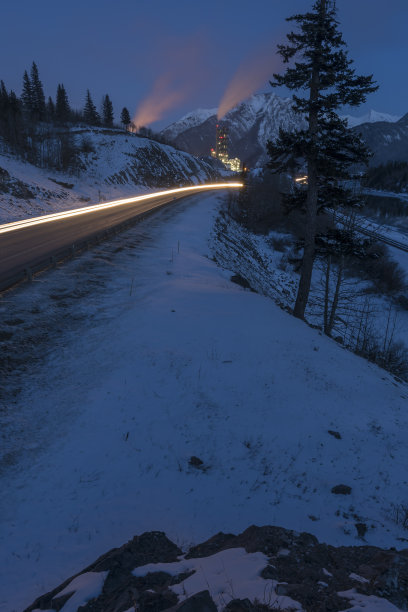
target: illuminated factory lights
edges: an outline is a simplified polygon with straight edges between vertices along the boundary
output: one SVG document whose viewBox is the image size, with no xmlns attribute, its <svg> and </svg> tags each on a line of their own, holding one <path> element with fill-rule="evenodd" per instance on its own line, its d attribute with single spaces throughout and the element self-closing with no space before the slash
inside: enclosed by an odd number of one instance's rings
<svg viewBox="0 0 408 612">
<path fill-rule="evenodd" d="M 228 132 L 227 127 L 221 123 L 216 125 L 216 146 L 215 150 L 211 148 L 211 156 L 219 160 L 228 168 L 232 171 L 238 173 L 242 171 L 242 164 L 240 158 L 229 158 L 228 153 Z"/>
<path fill-rule="evenodd" d="M 304 185 L 305 184 L 307 184 L 308 178 L 308 176 L 306 175 L 302 176 L 301 176 L 294 179 L 296 183 Z"/>
</svg>

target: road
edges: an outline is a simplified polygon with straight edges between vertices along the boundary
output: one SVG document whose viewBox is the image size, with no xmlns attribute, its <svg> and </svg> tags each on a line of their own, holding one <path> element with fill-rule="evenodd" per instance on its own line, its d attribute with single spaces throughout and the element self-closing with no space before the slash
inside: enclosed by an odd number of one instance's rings
<svg viewBox="0 0 408 612">
<path fill-rule="evenodd" d="M 32 272 L 48 266 L 55 260 L 84 247 L 93 240 L 131 220 L 142 216 L 152 211 L 189 195 L 195 195 L 204 191 L 235 188 L 242 187 L 241 183 L 220 183 L 191 187 L 174 189 L 67 211 L 60 213 L 27 219 L 21 221 L 0 225 L 0 290 L 6 289 L 24 278 L 31 278 Z"/>
</svg>

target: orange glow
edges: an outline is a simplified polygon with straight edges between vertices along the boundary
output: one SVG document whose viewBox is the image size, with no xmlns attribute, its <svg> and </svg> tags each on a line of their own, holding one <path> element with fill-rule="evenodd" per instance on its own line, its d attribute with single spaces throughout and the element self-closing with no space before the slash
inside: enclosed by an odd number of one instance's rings
<svg viewBox="0 0 408 612">
<path fill-rule="evenodd" d="M 249 97 L 270 79 L 273 77 L 273 73 L 277 71 L 278 62 L 275 52 L 269 47 L 261 49 L 253 56 L 243 62 L 229 83 L 225 92 L 220 102 L 217 115 L 218 119 L 222 119 L 228 111 L 237 106 L 240 102 Z"/>
<path fill-rule="evenodd" d="M 133 121 L 134 125 L 138 128 L 143 126 L 147 126 L 163 117 L 165 113 L 175 107 L 185 99 L 189 95 L 189 90 L 187 86 L 183 88 L 177 88 L 172 83 L 172 79 L 170 75 L 162 75 L 156 82 L 150 94 L 141 102 L 136 111 Z"/>
<path fill-rule="evenodd" d="M 152 45 L 151 51 L 147 59 L 153 75 L 159 75 L 155 80 L 149 92 L 136 109 L 133 119 L 134 125 L 138 128 L 149 125 L 165 117 L 167 113 L 204 88 L 206 80 L 209 76 L 205 60 L 207 53 L 208 41 L 198 32 L 193 35 L 189 34 L 184 39 L 179 37 L 162 37 Z"/>
<path fill-rule="evenodd" d="M 235 181 L 230 183 L 218 183 L 179 188 L 146 194 L 145 195 L 113 201 L 58 213 L 31 218 L 6 224 L 0 225 L 0 234 L 15 231 L 27 227 L 63 219 L 70 217 L 87 214 L 101 210 L 125 205 L 159 197 L 183 193 L 207 190 L 234 188 L 239 188 L 244 185 Z"/>
</svg>

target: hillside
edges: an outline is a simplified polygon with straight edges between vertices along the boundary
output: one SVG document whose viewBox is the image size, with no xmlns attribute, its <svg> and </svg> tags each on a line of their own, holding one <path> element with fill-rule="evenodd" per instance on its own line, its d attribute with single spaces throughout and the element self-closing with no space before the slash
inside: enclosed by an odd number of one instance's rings
<svg viewBox="0 0 408 612">
<path fill-rule="evenodd" d="M 10 154 L 0 154 L 0 223 L 6 222 L 40 214 L 49 213 L 91 203 L 123 197 L 151 189 L 201 183 L 215 179 L 218 175 L 211 165 L 189 154 L 151 140 L 118 130 L 83 128 L 77 128 L 72 131 L 75 143 L 80 151 L 78 170 L 73 174 L 38 167 L 21 160 Z"/>
<path fill-rule="evenodd" d="M 365 178 L 364 185 L 366 188 L 388 192 L 399 193 L 403 194 L 408 192 L 408 161 L 393 161 L 369 169 Z"/>
<path fill-rule="evenodd" d="M 145 531 L 164 531 L 183 550 L 221 531 L 238 533 L 252 524 L 273 525 L 309 533 L 328 545 L 367 545 L 406 548 L 408 539 L 403 509 L 407 507 L 407 386 L 280 309 L 273 301 L 229 281 L 233 272 L 216 267 L 208 241 L 219 203 L 215 196 L 187 200 L 150 218 L 56 270 L 7 295 L 7 308 L 2 309 L 2 362 L 10 373 L 3 389 L 1 486 L 7 493 L 0 508 L 0 564 L 3 569 L 0 591 L 0 609 L 5 612 L 20 611 L 27 605 L 108 550 Z"/>
<path fill-rule="evenodd" d="M 261 166 L 267 161 L 266 146 L 267 141 L 275 139 L 278 135 L 280 127 L 286 130 L 294 130 L 304 126 L 298 115 L 293 112 L 291 99 L 281 97 L 272 92 L 253 95 L 226 114 L 222 121 L 228 127 L 230 143 L 229 152 L 231 157 L 237 156 L 250 166 Z M 210 151 L 215 145 L 215 133 L 217 121 L 217 109 L 199 109 L 188 114 L 163 130 L 162 134 L 182 149 L 199 156 L 208 155 Z M 387 139 L 376 144 L 378 139 L 370 139 L 368 135 L 376 132 L 376 126 L 384 126 L 385 131 L 389 128 L 391 133 L 397 130 L 398 117 L 372 111 L 360 118 L 344 115 L 350 127 L 358 126 L 363 123 L 369 125 L 367 129 L 363 127 L 364 135 L 367 131 L 368 144 L 377 147 L 379 151 Z M 403 148 L 403 153 L 408 160 L 408 152 Z M 390 147 L 389 152 L 394 151 Z"/>
<path fill-rule="evenodd" d="M 354 128 L 356 132 L 360 133 L 368 146 L 374 155 L 369 164 L 375 166 L 386 163 L 390 161 L 408 161 L 408 113 L 396 122 L 392 123 L 388 122 L 366 123 Z"/>
</svg>

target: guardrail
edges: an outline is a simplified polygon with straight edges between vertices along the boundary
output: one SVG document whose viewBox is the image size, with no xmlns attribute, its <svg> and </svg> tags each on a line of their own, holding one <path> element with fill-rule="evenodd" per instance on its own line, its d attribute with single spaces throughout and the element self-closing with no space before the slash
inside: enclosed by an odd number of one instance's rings
<svg viewBox="0 0 408 612">
<path fill-rule="evenodd" d="M 358 223 L 355 223 L 354 227 L 356 231 L 362 234 L 366 235 L 375 239 L 379 241 L 399 249 L 405 252 L 408 252 L 408 243 L 398 241 L 383 234 L 377 231 L 371 230 L 365 227 Z M 328 209 L 334 216 L 334 220 L 337 220 L 341 222 L 344 217 L 341 213 L 339 213 L 332 209 Z"/>
<path fill-rule="evenodd" d="M 408 244 L 400 242 L 377 232 L 370 230 L 359 225 L 355 225 L 356 229 L 361 233 L 370 237 L 374 238 L 379 241 L 399 249 L 403 251 L 408 252 Z"/>
</svg>

